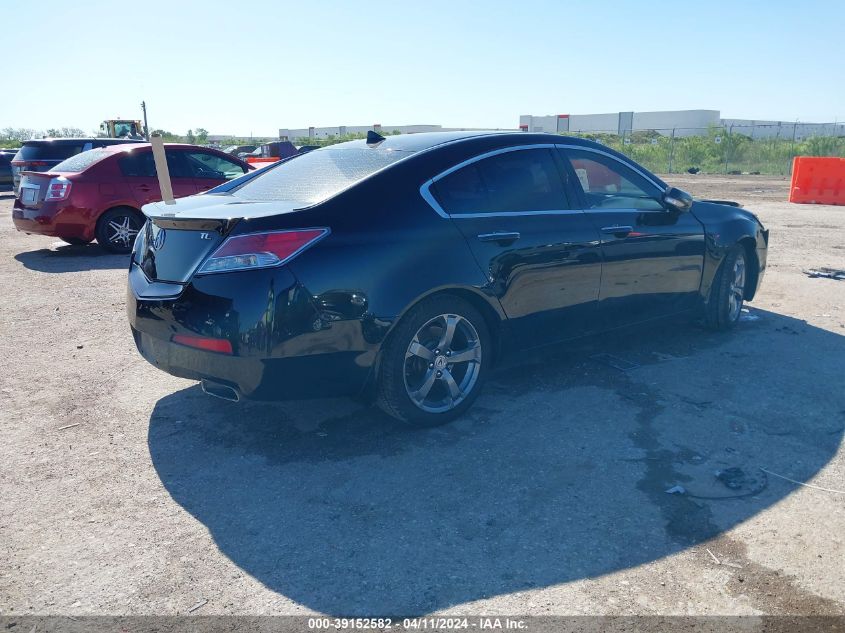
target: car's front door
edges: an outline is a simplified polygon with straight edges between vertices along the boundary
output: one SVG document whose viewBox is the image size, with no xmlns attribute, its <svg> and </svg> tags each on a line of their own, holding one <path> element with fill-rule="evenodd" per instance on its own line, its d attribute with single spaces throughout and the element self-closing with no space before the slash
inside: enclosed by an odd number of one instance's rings
<svg viewBox="0 0 845 633">
<path fill-rule="evenodd" d="M 601 236 L 603 263 L 599 310 L 603 329 L 679 312 L 693 307 L 698 295 L 702 275 L 705 247 L 703 226 L 691 213 L 681 212 L 663 203 L 661 187 L 633 165 L 628 164 L 608 153 L 584 148 L 560 147 L 585 213 Z"/>
<path fill-rule="evenodd" d="M 595 324 L 601 271 L 601 261 L 598 235 L 584 213 L 570 204 L 564 170 L 553 145 L 509 148 L 482 155 L 448 170 L 423 186 L 424 195 L 440 214 L 451 219 L 462 233 L 488 281 L 488 288 L 499 300 L 521 344 L 527 347 L 577 336 L 589 331 Z"/>
<path fill-rule="evenodd" d="M 199 192 L 205 191 L 234 178 L 241 176 L 247 171 L 242 165 L 212 152 L 197 150 L 187 150 L 184 155 L 194 178 L 195 186 Z"/>
</svg>

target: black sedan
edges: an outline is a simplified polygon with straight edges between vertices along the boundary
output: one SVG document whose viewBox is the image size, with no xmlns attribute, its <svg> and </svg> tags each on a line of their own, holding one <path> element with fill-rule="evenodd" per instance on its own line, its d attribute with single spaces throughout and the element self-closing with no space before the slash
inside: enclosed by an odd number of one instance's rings
<svg viewBox="0 0 845 633">
<path fill-rule="evenodd" d="M 729 329 L 738 321 L 744 301 L 753 299 L 765 270 L 768 233 L 754 215 L 729 203 L 694 200 L 620 154 L 590 141 L 545 134 L 454 132 L 369 138 L 321 148 L 223 185 L 206 194 L 143 207 L 148 219 L 135 244 L 129 273 L 128 314 L 138 350 L 148 361 L 173 375 L 200 380 L 206 392 L 229 399 L 284 399 L 344 395 L 371 395 L 392 417 L 416 425 L 436 425 L 458 416 L 472 404 L 495 360 L 515 349 L 534 347 L 681 313 L 699 314 L 712 329 Z"/>
</svg>

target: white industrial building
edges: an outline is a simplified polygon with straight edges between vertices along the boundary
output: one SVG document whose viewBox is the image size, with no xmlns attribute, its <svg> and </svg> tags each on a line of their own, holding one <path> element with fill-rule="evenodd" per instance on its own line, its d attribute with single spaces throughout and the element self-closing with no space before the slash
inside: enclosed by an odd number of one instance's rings
<svg viewBox="0 0 845 633">
<path fill-rule="evenodd" d="M 521 130 L 530 132 L 573 133 L 608 133 L 620 135 L 638 131 L 655 131 L 668 136 L 693 136 L 706 134 L 712 128 L 726 128 L 731 131 L 759 138 L 802 138 L 814 135 L 845 135 L 845 123 L 812 123 L 722 118 L 719 110 L 679 110 L 679 111 L 627 112 L 575 115 L 566 114 L 550 115 L 520 115 L 519 126 Z"/>
<path fill-rule="evenodd" d="M 466 131 L 487 128 L 448 128 L 437 125 L 422 124 L 414 125 L 390 125 L 375 124 L 367 126 L 312 127 L 293 129 L 279 129 L 279 139 L 292 141 L 299 138 L 322 139 L 334 136 L 344 136 L 350 134 L 361 134 L 373 130 L 377 132 L 390 134 L 396 132 L 407 134 L 426 132 L 459 131 Z"/>
<path fill-rule="evenodd" d="M 758 138 L 782 138 L 799 140 L 813 135 L 834 136 L 845 136 L 845 123 L 815 123 L 727 118 L 722 118 L 719 110 L 701 110 L 686 110 L 638 112 L 633 111 L 593 114 L 523 115 L 519 116 L 519 131 L 540 132 L 564 134 L 571 133 L 604 133 L 621 135 L 639 131 L 656 131 L 663 135 L 679 137 L 705 135 L 713 128 L 725 128 L 728 133 L 739 133 Z M 294 129 L 282 128 L 278 132 L 280 140 L 312 139 L 316 140 L 375 131 L 388 134 L 396 132 L 407 134 L 426 132 L 483 130 L 489 128 L 447 127 L 433 124 L 399 125 L 359 125 L 298 128 Z"/>
</svg>

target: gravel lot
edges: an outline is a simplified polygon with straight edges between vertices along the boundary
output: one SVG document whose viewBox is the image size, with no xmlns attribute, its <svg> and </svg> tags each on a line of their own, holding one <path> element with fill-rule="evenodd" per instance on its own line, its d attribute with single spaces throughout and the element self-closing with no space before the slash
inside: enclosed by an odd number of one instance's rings
<svg viewBox="0 0 845 633">
<path fill-rule="evenodd" d="M 845 494 L 796 485 L 777 475 L 829 489 L 845 490 L 845 308 L 845 281 L 807 278 L 801 269 L 819 266 L 845 268 L 845 207 L 788 205 L 786 180 L 763 177 L 666 177 L 697 195 L 738 200 L 759 214 L 772 233 L 768 270 L 758 299 L 736 331 L 722 336 L 683 323 L 630 332 L 543 353 L 502 368 L 467 417 L 445 428 L 413 432 L 398 427 L 382 413 L 348 400 L 331 400 L 270 404 L 233 404 L 205 397 L 195 383 L 161 374 L 136 354 L 124 312 L 126 258 L 15 232 L 11 222 L 12 195 L 0 192 L 0 331 L 2 335 L 0 486 L 0 614 L 181 614 L 207 600 L 194 614 L 535 614 L 845 614 Z M 639 365 L 623 372 L 592 357 L 603 352 Z M 678 484 L 685 494 L 665 492 Z"/>
</svg>

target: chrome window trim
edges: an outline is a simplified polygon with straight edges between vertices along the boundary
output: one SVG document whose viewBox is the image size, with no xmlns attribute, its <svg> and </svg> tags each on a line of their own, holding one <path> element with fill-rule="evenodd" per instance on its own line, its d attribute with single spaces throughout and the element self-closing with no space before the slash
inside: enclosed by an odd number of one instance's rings
<svg viewBox="0 0 845 633">
<path fill-rule="evenodd" d="M 581 209 L 540 210 L 495 212 L 487 213 L 483 212 L 457 213 L 450 214 L 445 211 L 430 191 L 430 187 L 439 180 L 466 166 L 487 158 L 501 154 L 532 149 L 555 149 L 558 145 L 554 143 L 540 143 L 534 144 L 516 145 L 489 151 L 467 159 L 445 170 L 423 183 L 420 188 L 420 195 L 438 215 L 446 219 L 478 218 L 491 217 L 512 217 L 546 215 L 566 215 L 582 213 Z"/>
<path fill-rule="evenodd" d="M 522 211 L 485 213 L 483 212 L 454 214 L 450 216 L 453 220 L 474 218 L 497 217 L 515 217 L 530 216 L 553 215 L 568 215 L 583 214 L 583 210 L 579 209 L 562 209 L 560 210 L 538 210 Z"/>
<path fill-rule="evenodd" d="M 454 144 L 477 138 L 486 138 L 502 134 L 500 131 L 456 138 L 415 151 L 389 149 L 406 155 L 393 162 L 380 168 L 361 179 L 348 185 L 330 196 L 318 202 L 294 209 L 296 211 L 307 210 L 329 201 L 367 180 L 393 167 L 420 155 Z M 251 172 L 247 171 L 244 175 L 253 174 L 255 179 L 262 176 L 285 162 L 285 158 L 264 168 Z M 222 193 L 233 194 L 254 179 L 250 177 L 242 183 Z M 321 151 L 335 146 L 327 145 L 311 151 Z M 287 158 L 292 160 L 298 154 Z"/>
</svg>

